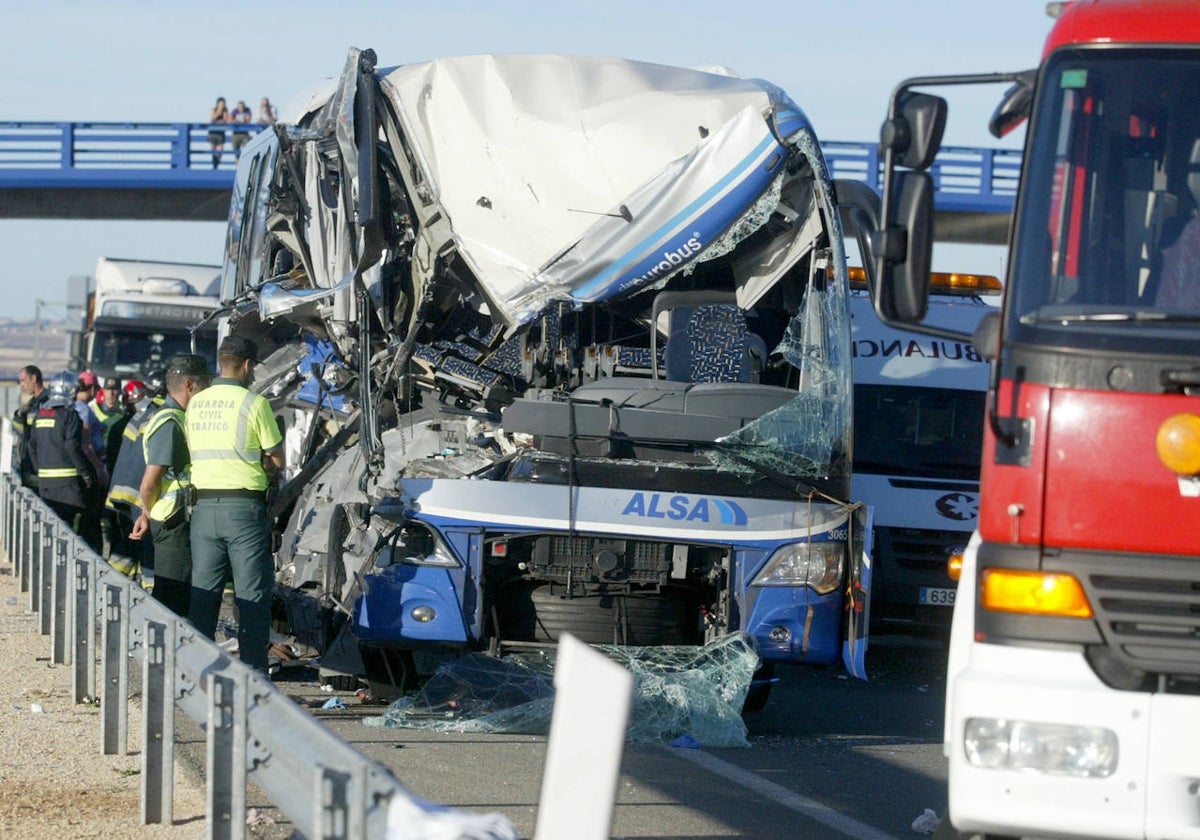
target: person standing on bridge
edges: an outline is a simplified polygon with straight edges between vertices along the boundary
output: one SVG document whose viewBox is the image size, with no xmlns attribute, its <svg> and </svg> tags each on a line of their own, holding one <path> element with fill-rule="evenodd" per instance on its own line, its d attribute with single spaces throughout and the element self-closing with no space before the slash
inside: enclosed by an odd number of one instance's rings
<svg viewBox="0 0 1200 840">
<path fill-rule="evenodd" d="M 220 375 L 209 387 L 192 397 L 186 408 L 186 441 L 192 460 L 191 477 L 196 499 L 190 522 L 192 558 L 192 583 L 189 619 L 199 632 L 211 639 L 215 636 L 225 583 L 232 578 L 238 615 L 238 649 L 242 662 L 266 674 L 274 578 L 271 525 L 268 518 L 266 499 L 268 487 L 284 465 L 282 436 L 268 400 L 247 388 L 258 351 L 255 342 L 240 336 L 226 336 L 218 351 Z"/>
<path fill-rule="evenodd" d="M 210 128 L 208 135 L 208 140 L 212 149 L 213 168 L 217 169 L 220 165 L 225 137 L 225 133 L 223 129 Z M 225 97 L 218 97 L 215 104 L 210 113 L 210 124 L 216 124 L 227 123 L 231 121 L 231 116 L 227 108 Z"/>
<path fill-rule="evenodd" d="M 267 96 L 261 99 L 257 123 L 264 125 L 275 125 L 277 118 L 277 111 Z"/>
<path fill-rule="evenodd" d="M 244 100 L 238 100 L 231 114 L 231 121 L 236 124 L 249 124 L 252 120 L 252 114 Z M 250 135 L 246 130 L 235 128 L 232 139 L 232 144 L 236 158 L 240 160 L 241 149 L 248 142 Z"/>
</svg>

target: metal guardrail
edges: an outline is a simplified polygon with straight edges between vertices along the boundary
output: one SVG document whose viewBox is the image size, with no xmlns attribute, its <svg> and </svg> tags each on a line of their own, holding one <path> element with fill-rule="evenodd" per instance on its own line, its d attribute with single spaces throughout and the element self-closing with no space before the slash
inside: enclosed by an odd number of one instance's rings
<svg viewBox="0 0 1200 840">
<path fill-rule="evenodd" d="M 110 567 L 33 493 L 7 474 L 0 476 L 0 535 L 29 610 L 39 615 L 41 635 L 50 637 L 53 664 L 73 665 L 74 702 L 99 697 L 103 755 L 124 754 L 128 744 L 129 680 L 131 658 L 142 664 L 141 798 L 143 824 L 172 822 L 175 707 L 206 727 L 207 836 L 235 840 L 245 837 L 247 782 L 261 789 L 306 838 L 339 840 L 427 835 L 424 820 L 445 831 L 449 811 L 415 797 L 383 766 L 361 754 L 273 686 L 269 679 L 241 663 L 148 595 L 142 588 Z M 464 814 L 462 839 L 495 840 L 517 837 L 510 823 L 498 815 Z"/>
<path fill-rule="evenodd" d="M 254 134 L 266 127 L 254 124 L 146 123 L 0 122 L 0 188 L 60 188 L 69 187 L 178 189 L 188 187 L 227 188 L 232 185 L 236 159 L 231 145 L 234 130 Z M 939 210 L 1010 214 L 1022 160 L 1021 150 L 962 147 L 943 147 L 930 170 L 935 184 L 935 203 Z M 875 142 L 824 141 L 821 146 L 835 177 L 863 181 L 878 192 L 881 186 L 881 163 Z M 220 167 L 214 170 L 207 135 L 210 130 L 224 131 L 226 141 Z"/>
</svg>

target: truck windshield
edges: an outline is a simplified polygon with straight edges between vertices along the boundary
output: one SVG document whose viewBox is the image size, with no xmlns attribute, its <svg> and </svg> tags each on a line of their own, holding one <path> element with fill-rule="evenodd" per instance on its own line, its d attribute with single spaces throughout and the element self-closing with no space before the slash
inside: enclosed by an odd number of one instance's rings
<svg viewBox="0 0 1200 840">
<path fill-rule="evenodd" d="M 178 329 L 140 332 L 130 330 L 128 326 L 117 328 L 104 329 L 97 326 L 92 349 L 91 369 L 102 375 L 145 375 L 164 367 L 166 360 L 178 353 L 192 353 L 190 333 Z M 214 331 L 202 332 L 197 338 L 197 352 L 209 359 L 215 359 L 216 344 Z"/>
<path fill-rule="evenodd" d="M 1200 333 L 1200 114 L 1194 103 L 1200 85 L 1200 51 L 1182 50 L 1168 60 L 1165 50 L 1116 49 L 1107 47 L 1064 51 L 1054 56 L 1044 68 L 1025 158 L 1027 171 L 1018 209 L 1011 270 L 1026 279 L 1008 284 L 1007 329 L 1015 341 L 1057 344 L 1115 352 L 1177 353 L 1193 347 Z"/>
<path fill-rule="evenodd" d="M 984 392 L 963 390 L 886 385 L 857 385 L 854 390 L 854 471 L 863 473 L 913 475 L 978 481 L 984 419 Z"/>
</svg>

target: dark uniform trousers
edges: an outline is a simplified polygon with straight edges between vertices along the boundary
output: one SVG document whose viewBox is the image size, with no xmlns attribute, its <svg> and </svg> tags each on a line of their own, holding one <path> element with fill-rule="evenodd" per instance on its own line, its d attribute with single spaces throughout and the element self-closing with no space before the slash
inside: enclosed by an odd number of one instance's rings
<svg viewBox="0 0 1200 840">
<path fill-rule="evenodd" d="M 233 581 L 237 594 L 239 659 L 262 672 L 267 672 L 274 571 L 270 525 L 266 510 L 265 493 L 254 496 L 217 496 L 218 491 L 201 491 L 192 511 L 190 523 L 192 580 L 189 620 L 204 635 L 214 639 L 225 583 Z"/>
</svg>

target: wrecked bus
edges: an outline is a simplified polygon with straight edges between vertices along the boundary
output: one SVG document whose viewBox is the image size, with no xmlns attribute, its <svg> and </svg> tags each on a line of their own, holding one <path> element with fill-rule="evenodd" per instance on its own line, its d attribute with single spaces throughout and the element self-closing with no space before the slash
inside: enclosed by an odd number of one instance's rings
<svg viewBox="0 0 1200 840">
<path fill-rule="evenodd" d="M 869 511 L 851 502 L 851 397 L 847 276 L 840 206 L 871 217 L 875 196 L 861 184 L 833 184 L 810 123 L 782 91 L 763 81 L 618 59 L 574 56 L 480 55 L 378 69 L 371 51 L 351 50 L 341 77 L 294 106 L 292 114 L 243 149 L 232 200 L 223 281 L 227 331 L 256 339 L 262 348 L 253 386 L 271 399 L 285 426 L 289 478 L 270 507 L 282 539 L 277 556 L 280 626 L 321 651 L 322 676 L 403 687 L 446 653 L 551 644 L 565 631 L 587 642 L 643 646 L 697 644 L 740 630 L 754 639 L 763 664 L 751 696 L 763 699 L 774 662 L 846 663 L 862 675 L 869 587 Z"/>
</svg>

